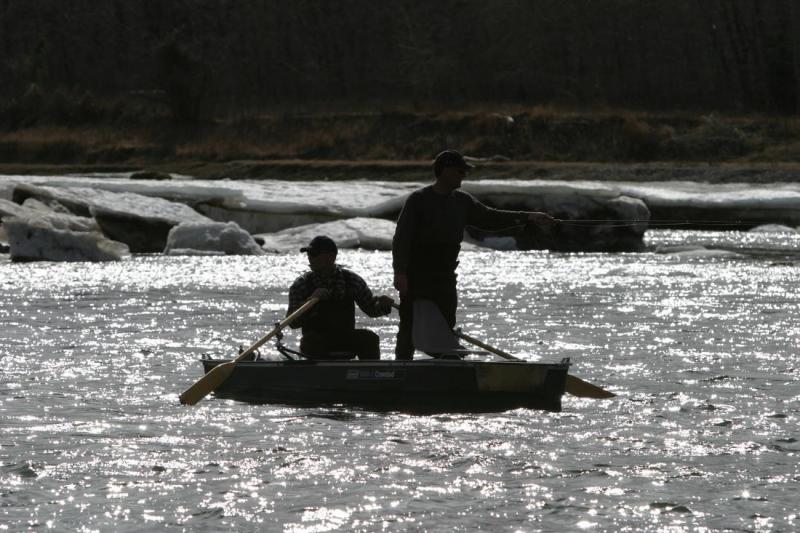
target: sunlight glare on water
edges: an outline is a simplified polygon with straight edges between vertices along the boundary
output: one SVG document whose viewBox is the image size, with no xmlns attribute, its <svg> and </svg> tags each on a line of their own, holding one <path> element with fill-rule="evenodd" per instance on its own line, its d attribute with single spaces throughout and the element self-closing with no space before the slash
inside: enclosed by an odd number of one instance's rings
<svg viewBox="0 0 800 533">
<path fill-rule="evenodd" d="M 419 416 L 374 412 L 341 406 L 309 408 L 248 404 L 208 398 L 193 408 L 178 405 L 177 395 L 200 376 L 199 355 L 229 356 L 258 338 L 283 316 L 288 285 L 306 267 L 298 255 L 251 257 L 181 257 L 139 256 L 119 263 L 0 263 L 2 342 L 0 346 L 0 525 L 9 530 L 29 529 L 142 531 L 147 529 L 328 531 L 338 529 L 671 531 L 686 529 L 796 530 L 798 523 L 794 494 L 799 487 L 797 354 L 800 347 L 798 263 L 769 257 L 708 259 L 652 254 L 557 254 L 538 252 L 470 252 L 461 256 L 459 324 L 465 332 L 529 360 L 556 361 L 569 356 L 574 375 L 616 391 L 618 398 L 603 402 L 566 396 L 560 414 L 521 409 L 496 414 Z M 364 277 L 376 292 L 392 294 L 390 253 L 343 250 L 339 259 Z M 379 332 L 385 359 L 392 355 L 397 316 L 371 319 L 359 314 L 359 322 Z M 287 343 L 296 344 L 297 333 L 287 334 Z"/>
</svg>

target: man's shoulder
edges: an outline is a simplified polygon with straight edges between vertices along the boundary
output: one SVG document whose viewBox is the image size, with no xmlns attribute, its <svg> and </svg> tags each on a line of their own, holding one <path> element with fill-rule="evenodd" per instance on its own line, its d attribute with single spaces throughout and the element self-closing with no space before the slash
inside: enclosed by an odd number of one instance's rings
<svg viewBox="0 0 800 533">
<path fill-rule="evenodd" d="M 429 195 L 434 192 L 433 189 L 433 185 L 429 184 L 416 189 L 409 194 L 408 199 L 419 199 Z"/>
<path fill-rule="evenodd" d="M 306 271 L 298 276 L 293 282 L 291 286 L 293 287 L 302 285 L 303 284 L 307 283 L 307 282 L 309 278 L 312 273 L 311 271 Z"/>
<path fill-rule="evenodd" d="M 454 196 L 461 201 L 476 202 L 477 198 L 470 193 L 461 189 L 457 189 L 452 192 Z"/>
<path fill-rule="evenodd" d="M 363 283 L 363 278 L 349 268 L 343 267 L 338 267 L 339 270 L 345 278 L 345 279 L 357 281 L 362 281 Z"/>
</svg>

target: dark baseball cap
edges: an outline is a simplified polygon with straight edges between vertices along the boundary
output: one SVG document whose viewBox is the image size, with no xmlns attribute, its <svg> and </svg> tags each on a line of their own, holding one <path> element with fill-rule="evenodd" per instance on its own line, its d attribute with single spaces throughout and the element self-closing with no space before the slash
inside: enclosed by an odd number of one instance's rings
<svg viewBox="0 0 800 533">
<path fill-rule="evenodd" d="M 456 167 L 466 169 L 474 168 L 474 165 L 467 162 L 462 154 L 455 150 L 448 149 L 441 152 L 436 156 L 433 164 L 434 174 L 438 176 L 443 169 L 449 167 Z"/>
<path fill-rule="evenodd" d="M 308 252 L 313 254 L 324 253 L 337 252 L 338 250 L 336 243 L 330 238 L 326 236 L 320 235 L 314 237 L 307 246 L 300 248 L 300 252 Z"/>
</svg>

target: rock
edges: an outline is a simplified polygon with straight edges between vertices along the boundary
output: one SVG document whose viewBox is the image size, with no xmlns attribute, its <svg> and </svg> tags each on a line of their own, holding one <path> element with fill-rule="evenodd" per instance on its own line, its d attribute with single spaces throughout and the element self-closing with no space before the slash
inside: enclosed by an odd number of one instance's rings
<svg viewBox="0 0 800 533">
<path fill-rule="evenodd" d="M 488 236 L 479 241 L 471 238 L 466 231 L 465 239 L 462 243 L 462 249 L 467 250 L 464 244 L 470 244 L 476 247 L 475 249 L 484 248 L 488 248 L 496 250 L 519 250 L 517 239 L 511 236 Z"/>
<path fill-rule="evenodd" d="M 224 223 L 212 222 L 208 223 L 182 223 L 172 228 L 169 232 L 164 252 L 171 255 L 186 255 L 183 250 L 193 250 L 192 255 L 197 255 L 197 252 L 205 252 L 220 253 L 230 255 L 260 255 L 264 253 L 263 249 L 258 245 L 250 234 L 240 228 L 237 224 L 232 222 Z"/>
<path fill-rule="evenodd" d="M 559 251 L 619 252 L 644 250 L 643 238 L 651 215 L 646 204 L 640 199 L 620 194 L 613 188 L 604 186 L 558 185 L 547 186 L 540 184 L 506 182 L 501 184 L 468 184 L 465 188 L 483 202 L 492 207 L 509 210 L 542 211 L 563 221 L 552 226 L 534 225 L 509 229 L 501 232 L 488 232 L 469 228 L 469 235 L 480 242 L 490 237 L 511 236 L 516 240 L 518 250 L 545 249 Z"/>
<path fill-rule="evenodd" d="M 705 251 L 707 248 L 703 246 L 695 245 L 660 245 L 655 248 L 655 253 L 662 254 L 682 253 L 687 252 Z"/>
<path fill-rule="evenodd" d="M 11 259 L 15 261 L 107 261 L 118 260 L 128 255 L 129 251 L 125 244 L 109 240 L 103 236 L 94 220 L 82 217 L 60 214 L 37 214 L 26 216 L 13 216 L 2 219 L 8 236 Z"/>
<path fill-rule="evenodd" d="M 168 234 L 171 228 L 185 222 L 207 223 L 212 221 L 186 205 L 155 197 L 146 196 L 129 192 L 118 193 L 105 190 L 86 187 L 55 187 L 26 185 L 16 186 L 14 193 L 14 200 L 19 202 L 34 198 L 47 204 L 56 201 L 78 215 L 94 217 L 104 234 L 112 239 L 126 244 L 131 252 L 152 253 L 161 253 L 165 248 Z"/>
<path fill-rule="evenodd" d="M 335 241 L 340 249 L 357 248 L 376 250 L 391 250 L 391 246 L 395 228 L 395 222 L 382 219 L 357 217 L 356 218 L 340 220 L 319 224 L 310 224 L 286 229 L 275 233 L 260 234 L 255 237 L 264 240 L 263 248 L 268 251 L 279 252 L 293 252 L 306 245 L 315 235 L 327 235 Z"/>
<path fill-rule="evenodd" d="M 116 213 L 108 213 L 101 210 L 95 211 L 92 212 L 103 232 L 110 237 L 126 244 L 133 253 L 161 253 L 166 245 L 168 235 L 170 230 L 177 224 L 160 220 Z"/>
<path fill-rule="evenodd" d="M 156 171 L 139 171 L 133 173 L 130 177 L 130 179 L 147 180 L 172 180 L 172 174 Z"/>
<path fill-rule="evenodd" d="M 47 203 L 42 202 L 34 198 L 28 198 L 23 202 L 22 206 L 36 211 L 50 213 L 54 213 L 71 214 L 71 212 L 57 201 L 53 200 Z"/>
<path fill-rule="evenodd" d="M 311 224 L 290 228 L 274 233 L 256 235 L 255 239 L 265 242 L 262 246 L 265 250 L 276 253 L 298 252 L 300 248 L 306 245 L 314 237 L 318 235 L 327 235 L 336 242 L 339 249 L 391 250 L 394 233 L 396 226 L 395 222 L 383 219 L 362 217 L 353 218 L 318 224 Z M 462 245 L 462 250 L 477 250 L 488 247 L 495 249 L 516 249 L 515 241 L 509 237 L 494 237 L 482 242 L 476 241 L 465 234 L 466 241 Z"/>
<path fill-rule="evenodd" d="M 35 214 L 32 208 L 22 206 L 10 200 L 0 199 L 0 218 L 14 216 L 22 216 Z"/>
<path fill-rule="evenodd" d="M 190 248 L 172 248 L 168 250 L 165 250 L 165 254 L 171 256 L 224 256 L 229 255 L 222 251 L 204 250 L 198 250 Z"/>
<path fill-rule="evenodd" d="M 794 228 L 783 225 L 777 224 L 766 224 L 764 225 L 760 225 L 750 229 L 748 232 L 753 233 L 798 233 Z"/>
<path fill-rule="evenodd" d="M 733 251 L 718 249 L 711 249 L 701 246 L 686 245 L 686 246 L 677 245 L 675 246 L 660 246 L 656 248 L 656 253 L 667 254 L 683 257 L 706 258 L 729 258 L 744 257 L 743 255 Z"/>
<path fill-rule="evenodd" d="M 770 187 L 745 183 L 722 183 L 716 184 L 687 181 L 618 183 L 616 187 L 626 195 L 642 199 L 647 205 L 651 213 L 651 218 L 662 222 L 661 227 L 668 227 L 668 222 L 672 221 L 682 229 L 735 230 L 760 225 L 766 221 L 793 226 L 800 224 L 800 190 L 794 185 L 780 184 Z"/>
<path fill-rule="evenodd" d="M 85 217 L 91 216 L 89 199 L 79 193 L 76 193 L 71 189 L 41 186 L 29 184 L 17 184 L 14 189 L 12 194 L 13 202 L 20 205 L 31 199 L 35 200 L 41 203 L 46 204 L 56 201 L 74 215 Z"/>
</svg>

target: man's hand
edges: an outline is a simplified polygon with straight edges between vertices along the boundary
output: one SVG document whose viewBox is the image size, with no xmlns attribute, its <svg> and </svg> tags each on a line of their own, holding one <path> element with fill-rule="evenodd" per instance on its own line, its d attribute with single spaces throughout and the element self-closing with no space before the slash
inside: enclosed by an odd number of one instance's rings
<svg viewBox="0 0 800 533">
<path fill-rule="evenodd" d="M 528 212 L 528 223 L 549 226 L 555 224 L 559 222 L 559 220 L 554 218 L 547 214 L 542 212 Z"/>
<path fill-rule="evenodd" d="M 318 298 L 321 302 L 330 298 L 330 291 L 325 288 L 318 288 L 311 294 L 310 298 Z"/>
<path fill-rule="evenodd" d="M 392 305 L 394 302 L 394 300 L 388 296 L 384 295 L 375 298 L 375 302 L 378 309 L 384 314 L 390 314 L 392 309 Z"/>
<path fill-rule="evenodd" d="M 406 274 L 400 273 L 395 273 L 394 280 L 394 286 L 402 297 L 408 292 L 408 278 Z"/>
</svg>

